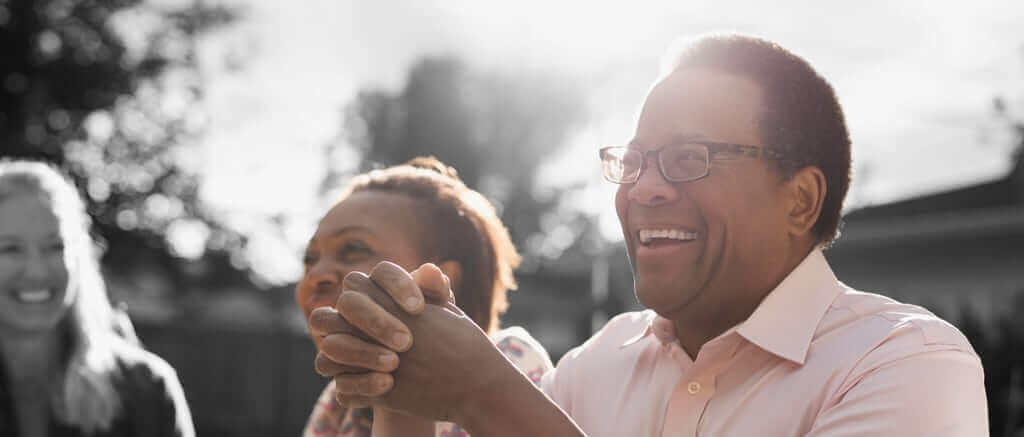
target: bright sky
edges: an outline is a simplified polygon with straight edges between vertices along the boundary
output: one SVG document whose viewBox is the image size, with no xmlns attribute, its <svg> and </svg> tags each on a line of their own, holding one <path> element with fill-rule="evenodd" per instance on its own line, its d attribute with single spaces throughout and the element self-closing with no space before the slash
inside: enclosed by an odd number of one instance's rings
<svg viewBox="0 0 1024 437">
<path fill-rule="evenodd" d="M 850 194 L 853 204 L 878 203 L 999 177 L 1008 169 L 1008 140 L 992 115 L 992 97 L 1007 96 L 1017 116 L 1024 114 L 1024 39 L 1019 27 L 1024 20 L 1024 3 L 1005 1 L 872 1 L 844 2 L 792 1 L 759 2 L 705 1 L 651 2 L 424 0 L 416 1 L 305 0 L 293 3 L 276 0 L 250 0 L 244 22 L 212 39 L 202 48 L 209 78 L 210 133 L 202 149 L 203 198 L 226 214 L 237 227 L 255 234 L 252 262 L 271 281 L 293 280 L 299 273 L 297 254 L 326 206 L 314 195 L 324 169 L 322 147 L 340 133 L 340 111 L 358 89 L 370 86 L 396 89 L 415 59 L 426 54 L 459 54 L 474 68 L 551 70 L 576 77 L 588 92 L 590 120 L 573 138 L 558 160 L 590 158 L 598 146 L 630 139 L 634 114 L 658 68 L 658 59 L 675 37 L 716 30 L 732 30 L 765 36 L 804 56 L 833 84 L 845 109 L 854 142 L 855 168 L 860 171 Z M 577 174 L 545 171 L 541 183 L 558 184 L 573 180 L 594 180 L 594 190 L 579 199 L 582 206 L 602 215 L 606 235 L 615 238 L 619 231 L 612 212 L 611 188 L 598 180 L 596 159 Z M 280 214 L 288 225 L 283 235 L 266 224 L 266 217 Z M 225 58 L 242 59 L 240 69 L 228 71 L 223 66 Z"/>
</svg>

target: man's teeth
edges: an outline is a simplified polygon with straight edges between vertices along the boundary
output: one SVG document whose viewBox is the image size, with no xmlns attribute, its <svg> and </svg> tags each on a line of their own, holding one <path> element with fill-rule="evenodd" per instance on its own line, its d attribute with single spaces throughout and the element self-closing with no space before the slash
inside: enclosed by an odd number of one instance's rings
<svg viewBox="0 0 1024 437">
<path fill-rule="evenodd" d="M 673 229 L 645 229 L 639 231 L 639 239 L 642 244 L 648 244 L 654 239 L 670 239 L 682 241 L 686 241 L 695 240 L 697 237 L 697 233 L 684 231 Z"/>
<path fill-rule="evenodd" d="M 52 298 L 53 294 L 50 289 L 37 289 L 35 290 L 20 290 L 15 293 L 17 299 L 22 302 L 27 303 L 39 303 L 47 301 Z"/>
</svg>

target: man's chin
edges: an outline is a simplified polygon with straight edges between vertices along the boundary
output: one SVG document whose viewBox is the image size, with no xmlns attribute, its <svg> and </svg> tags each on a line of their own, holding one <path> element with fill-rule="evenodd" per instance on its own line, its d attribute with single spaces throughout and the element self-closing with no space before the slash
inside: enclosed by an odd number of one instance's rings
<svg viewBox="0 0 1024 437">
<path fill-rule="evenodd" d="M 679 303 L 680 296 L 670 288 L 661 286 L 655 287 L 637 287 L 635 293 L 639 303 L 645 308 L 654 310 L 660 314 L 675 306 Z"/>
<path fill-rule="evenodd" d="M 639 302 L 644 308 L 651 309 L 661 315 L 678 312 L 684 306 L 690 303 L 694 299 L 693 291 L 683 287 L 680 285 L 689 282 L 683 278 L 675 278 L 671 280 L 657 281 L 637 281 L 635 285 L 635 294 Z"/>
</svg>

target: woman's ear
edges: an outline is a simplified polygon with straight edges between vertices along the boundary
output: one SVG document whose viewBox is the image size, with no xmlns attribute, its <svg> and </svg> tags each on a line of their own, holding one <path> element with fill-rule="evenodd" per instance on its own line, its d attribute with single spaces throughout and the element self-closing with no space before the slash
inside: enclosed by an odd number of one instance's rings
<svg viewBox="0 0 1024 437">
<path fill-rule="evenodd" d="M 438 266 L 441 270 L 449 279 L 449 286 L 454 290 L 460 284 L 461 274 L 461 264 L 455 260 L 448 260 L 438 264 Z"/>
</svg>

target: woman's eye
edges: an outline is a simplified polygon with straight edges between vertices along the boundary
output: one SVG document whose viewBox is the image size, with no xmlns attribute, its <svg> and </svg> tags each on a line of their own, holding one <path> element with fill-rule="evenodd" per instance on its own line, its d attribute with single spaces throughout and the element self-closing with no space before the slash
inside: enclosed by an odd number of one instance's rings
<svg viewBox="0 0 1024 437">
<path fill-rule="evenodd" d="M 50 244 L 47 248 L 47 250 L 51 252 L 62 253 L 64 252 L 65 246 L 63 242 L 58 242 Z"/>
<path fill-rule="evenodd" d="M 19 253 L 21 249 L 20 246 L 13 244 L 0 244 L 0 254 L 4 254 L 6 255 Z"/>
<path fill-rule="evenodd" d="M 302 262 L 304 266 L 308 268 L 310 266 L 316 263 L 317 259 L 317 257 L 313 254 L 305 254 L 302 259 Z"/>
<path fill-rule="evenodd" d="M 350 242 L 343 245 L 339 250 L 339 255 L 342 260 L 349 260 L 362 258 L 370 255 L 372 252 L 368 246 L 361 242 Z"/>
</svg>

